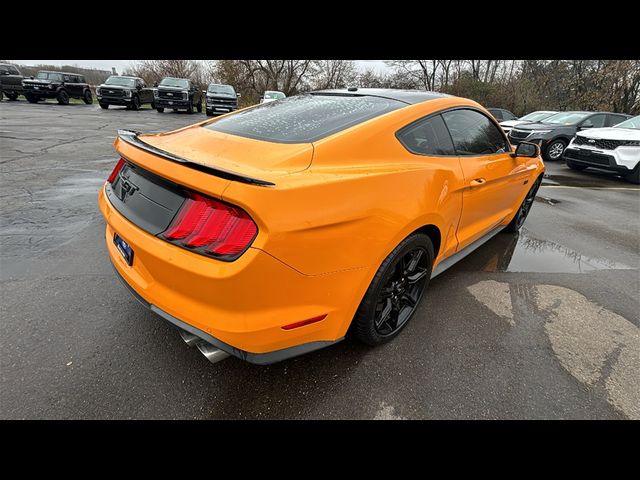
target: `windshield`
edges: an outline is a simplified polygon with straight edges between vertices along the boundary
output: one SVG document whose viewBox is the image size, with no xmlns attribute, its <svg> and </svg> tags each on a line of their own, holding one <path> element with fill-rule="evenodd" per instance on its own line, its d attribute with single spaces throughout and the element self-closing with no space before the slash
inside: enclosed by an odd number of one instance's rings
<svg viewBox="0 0 640 480">
<path fill-rule="evenodd" d="M 188 88 L 188 81 L 184 79 L 174 78 L 172 77 L 163 78 L 159 85 L 162 86 L 174 87 L 181 88 Z"/>
<path fill-rule="evenodd" d="M 58 73 L 46 72 L 38 72 L 36 76 L 37 79 L 47 80 L 62 81 L 62 74 Z"/>
<path fill-rule="evenodd" d="M 233 87 L 229 85 L 211 84 L 210 84 L 207 89 L 207 93 L 216 94 L 220 94 L 235 95 L 235 91 Z"/>
<path fill-rule="evenodd" d="M 280 101 L 263 103 L 258 106 L 223 117 L 204 126 L 209 129 L 230 134 L 272 142 L 287 143 L 305 143 L 314 141 L 378 116 L 405 106 L 407 104 L 395 100 L 369 96 L 351 96 L 308 94 L 286 98 Z"/>
<path fill-rule="evenodd" d="M 117 76 L 110 76 L 105 82 L 106 85 L 114 85 L 130 87 L 134 87 L 135 85 L 135 80 L 136 79 Z"/>
<path fill-rule="evenodd" d="M 520 120 L 525 121 L 534 122 L 538 122 L 552 116 L 553 115 L 557 113 L 555 112 L 533 112 L 520 118 Z"/>
<path fill-rule="evenodd" d="M 561 125 L 574 125 L 578 123 L 582 120 L 591 115 L 591 113 L 587 112 L 561 112 L 563 113 L 558 113 L 547 118 L 540 123 L 546 124 Z"/>
<path fill-rule="evenodd" d="M 614 128 L 619 128 L 636 129 L 640 130 L 640 115 L 635 117 L 634 117 L 618 124 L 613 127 Z"/>
<path fill-rule="evenodd" d="M 281 92 L 271 91 L 266 91 L 264 95 L 265 100 L 266 99 L 280 99 L 287 98 L 285 94 Z"/>
</svg>

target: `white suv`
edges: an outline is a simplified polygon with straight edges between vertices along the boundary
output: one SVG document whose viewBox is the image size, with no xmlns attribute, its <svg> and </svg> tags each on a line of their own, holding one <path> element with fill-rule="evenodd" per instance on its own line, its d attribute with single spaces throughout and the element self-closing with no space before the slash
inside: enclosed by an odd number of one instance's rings
<svg viewBox="0 0 640 480">
<path fill-rule="evenodd" d="M 589 167 L 614 171 L 623 176 L 626 180 L 636 184 L 640 183 L 639 173 L 640 165 L 640 116 L 636 116 L 609 128 L 597 128 L 581 131 L 577 133 L 565 150 L 563 155 L 568 167 L 577 170 L 583 170 Z"/>
</svg>

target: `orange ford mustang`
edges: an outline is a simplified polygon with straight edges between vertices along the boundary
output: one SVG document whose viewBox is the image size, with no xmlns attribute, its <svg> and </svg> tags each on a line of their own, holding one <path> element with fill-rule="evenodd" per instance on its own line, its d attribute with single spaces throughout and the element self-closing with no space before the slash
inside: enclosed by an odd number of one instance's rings
<svg viewBox="0 0 640 480">
<path fill-rule="evenodd" d="M 470 100 L 431 92 L 352 88 L 314 92 L 245 109 L 168 133 L 150 134 L 120 131 L 114 145 L 121 158 L 99 194 L 99 206 L 106 220 L 106 245 L 117 274 L 141 303 L 180 328 L 184 341 L 197 347 L 213 362 L 230 354 L 256 364 L 272 363 L 339 342 L 349 330 L 362 341 L 375 346 L 394 338 L 412 317 L 430 280 L 503 229 L 518 231 L 531 207 L 544 170 L 537 145 L 522 142 L 514 152 L 498 123 L 482 106 Z"/>
</svg>

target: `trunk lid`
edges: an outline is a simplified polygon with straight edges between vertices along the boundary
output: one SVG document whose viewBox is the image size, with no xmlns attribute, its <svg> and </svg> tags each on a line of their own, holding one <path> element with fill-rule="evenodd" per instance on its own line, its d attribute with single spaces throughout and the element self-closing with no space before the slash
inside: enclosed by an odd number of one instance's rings
<svg viewBox="0 0 640 480">
<path fill-rule="evenodd" d="M 154 147 L 191 162 L 209 167 L 222 169 L 242 175 L 271 181 L 275 184 L 278 177 L 307 169 L 311 164 L 313 153 L 313 147 L 311 143 L 297 144 L 283 144 L 262 141 L 214 131 L 197 125 L 183 129 L 163 134 L 153 134 L 139 135 L 139 139 Z"/>
</svg>

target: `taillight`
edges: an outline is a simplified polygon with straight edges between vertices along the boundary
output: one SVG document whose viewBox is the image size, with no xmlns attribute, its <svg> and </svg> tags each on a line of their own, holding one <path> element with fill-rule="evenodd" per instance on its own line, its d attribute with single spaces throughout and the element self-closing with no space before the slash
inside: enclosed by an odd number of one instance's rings
<svg viewBox="0 0 640 480">
<path fill-rule="evenodd" d="M 251 244 L 257 233 L 257 226 L 244 210 L 195 193 L 190 194 L 169 226 L 160 236 L 175 244 L 188 249 L 223 260 L 229 261 L 237 259 Z"/>
<path fill-rule="evenodd" d="M 126 161 L 122 158 L 120 158 L 111 174 L 109 175 L 108 180 L 107 180 L 109 184 L 113 184 L 113 183 L 117 177 L 117 176 L 124 165 Z"/>
</svg>

